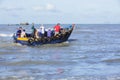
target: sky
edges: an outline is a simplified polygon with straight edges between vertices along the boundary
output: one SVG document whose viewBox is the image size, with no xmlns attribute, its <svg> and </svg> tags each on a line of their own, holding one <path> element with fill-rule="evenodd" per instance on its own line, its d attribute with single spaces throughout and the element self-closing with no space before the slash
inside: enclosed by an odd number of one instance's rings
<svg viewBox="0 0 120 80">
<path fill-rule="evenodd" d="M 54 24 L 56 23 L 69 24 L 73 23 L 78 24 L 119 24 L 120 22 L 120 0 L 0 0 L 0 24 L 18 24 L 23 22 L 34 23 L 32 22 L 39 24 L 37 23 L 46 24 Z"/>
</svg>

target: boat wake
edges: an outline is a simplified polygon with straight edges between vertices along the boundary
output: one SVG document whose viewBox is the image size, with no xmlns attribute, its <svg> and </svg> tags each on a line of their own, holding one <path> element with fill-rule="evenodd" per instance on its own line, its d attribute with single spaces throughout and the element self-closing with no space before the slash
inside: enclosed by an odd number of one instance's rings
<svg viewBox="0 0 120 80">
<path fill-rule="evenodd" d="M 12 37 L 14 35 L 12 34 L 8 34 L 0 33 L 0 37 Z"/>
</svg>

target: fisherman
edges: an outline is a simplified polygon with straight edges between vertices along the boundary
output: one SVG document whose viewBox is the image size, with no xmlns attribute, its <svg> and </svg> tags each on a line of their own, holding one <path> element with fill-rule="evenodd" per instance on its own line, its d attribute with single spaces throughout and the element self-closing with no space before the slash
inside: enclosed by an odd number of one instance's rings
<svg viewBox="0 0 120 80">
<path fill-rule="evenodd" d="M 25 29 L 24 29 L 22 30 L 21 31 L 21 35 L 22 39 L 24 37 L 26 37 Z"/>
<path fill-rule="evenodd" d="M 39 38 L 39 34 L 38 29 L 35 29 L 35 38 Z"/>
<path fill-rule="evenodd" d="M 52 33 L 51 29 L 49 28 L 47 32 L 47 37 L 50 38 Z"/>
<path fill-rule="evenodd" d="M 35 30 L 34 23 L 32 23 L 32 28 L 31 26 L 32 32 L 31 36 L 34 38 L 35 38 L 36 28 Z"/>
<path fill-rule="evenodd" d="M 17 34 L 17 37 L 21 37 L 22 29 L 23 31 L 22 27 L 19 27 L 16 34 Z"/>
<path fill-rule="evenodd" d="M 45 27 L 44 29 L 43 23 L 40 27 L 39 31 L 40 37 L 44 37 L 45 31 Z"/>
<path fill-rule="evenodd" d="M 59 34 L 61 27 L 59 22 L 54 28 L 55 32 L 55 37 L 58 33 Z"/>
</svg>

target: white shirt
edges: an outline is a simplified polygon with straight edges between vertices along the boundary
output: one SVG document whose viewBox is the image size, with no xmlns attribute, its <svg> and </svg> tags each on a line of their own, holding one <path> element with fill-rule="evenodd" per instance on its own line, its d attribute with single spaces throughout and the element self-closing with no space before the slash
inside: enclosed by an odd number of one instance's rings
<svg viewBox="0 0 120 80">
<path fill-rule="evenodd" d="M 40 31 L 43 35 L 45 33 L 45 29 L 44 26 L 40 26 Z"/>
<path fill-rule="evenodd" d="M 21 37 L 24 37 L 26 33 L 23 31 L 21 33 Z"/>
</svg>

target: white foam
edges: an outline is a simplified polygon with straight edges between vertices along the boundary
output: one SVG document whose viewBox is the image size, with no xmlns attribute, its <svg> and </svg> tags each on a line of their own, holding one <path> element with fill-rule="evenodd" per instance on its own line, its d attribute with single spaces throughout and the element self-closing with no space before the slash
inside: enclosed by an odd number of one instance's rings
<svg viewBox="0 0 120 80">
<path fill-rule="evenodd" d="M 6 34 L 0 33 L 0 37 L 12 37 L 14 35 L 12 34 Z"/>
</svg>

